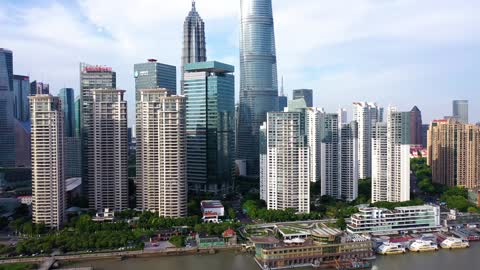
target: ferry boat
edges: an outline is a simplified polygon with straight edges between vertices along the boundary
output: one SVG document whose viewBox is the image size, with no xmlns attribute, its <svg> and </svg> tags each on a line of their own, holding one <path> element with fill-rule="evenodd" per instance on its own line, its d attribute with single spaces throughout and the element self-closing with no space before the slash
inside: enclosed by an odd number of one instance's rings
<svg viewBox="0 0 480 270">
<path fill-rule="evenodd" d="M 446 249 L 452 249 L 467 248 L 469 247 L 469 243 L 466 241 L 464 241 L 461 239 L 453 237 L 450 237 L 446 239 L 439 245 L 443 248 Z"/>
<path fill-rule="evenodd" d="M 416 240 L 409 246 L 409 250 L 413 252 L 418 252 L 437 251 L 438 249 L 438 245 L 432 242 L 433 241 L 420 240 Z"/>
<path fill-rule="evenodd" d="M 377 249 L 377 253 L 384 255 L 386 255 L 401 254 L 406 253 L 406 249 L 399 244 L 393 243 L 384 243 Z"/>
</svg>

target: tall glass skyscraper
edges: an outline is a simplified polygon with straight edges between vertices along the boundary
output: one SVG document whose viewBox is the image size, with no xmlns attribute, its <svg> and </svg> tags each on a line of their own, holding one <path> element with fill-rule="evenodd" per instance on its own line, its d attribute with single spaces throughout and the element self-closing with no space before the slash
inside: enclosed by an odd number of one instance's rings
<svg viewBox="0 0 480 270">
<path fill-rule="evenodd" d="M 136 94 L 136 100 L 139 100 L 139 95 L 138 91 L 144 89 L 148 89 L 165 88 L 169 91 L 169 95 L 175 95 L 177 86 L 176 70 L 175 66 L 159 63 L 158 63 L 156 59 L 148 59 L 148 63 L 140 63 L 134 65 L 134 71 Z"/>
<path fill-rule="evenodd" d="M 62 103 L 62 107 L 64 114 L 64 131 L 65 137 L 74 137 L 75 135 L 75 119 L 74 96 L 74 90 L 71 88 L 62 88 L 59 92 L 59 97 Z"/>
<path fill-rule="evenodd" d="M 13 77 L 13 56 L 12 51 L 0 48 L 0 167 L 14 167 L 16 159 L 15 154 L 15 130 L 14 107 Z"/>
<path fill-rule="evenodd" d="M 30 92 L 30 85 L 28 76 L 18 75 L 13 75 L 13 89 L 15 98 L 14 101 L 14 112 L 15 118 L 21 121 L 26 121 L 29 119 L 30 111 L 28 99 Z"/>
<path fill-rule="evenodd" d="M 277 70 L 272 4 L 272 0 L 241 0 L 241 25 L 240 48 L 240 103 L 239 124 L 237 140 L 237 159 L 247 160 L 247 173 L 250 175 L 258 175 L 259 171 L 259 128 L 266 119 L 266 113 L 278 111 L 278 93 Z"/>
<path fill-rule="evenodd" d="M 229 193 L 233 188 L 234 164 L 234 155 L 235 147 L 234 142 L 235 88 L 234 83 L 233 66 L 217 62 L 200 62 L 185 65 L 184 93 L 186 97 L 186 119 L 187 141 L 187 177 L 189 184 L 189 190 L 219 193 Z"/>
<path fill-rule="evenodd" d="M 203 62 L 207 61 L 206 52 L 205 24 L 196 9 L 195 0 L 192 0 L 192 8 L 185 20 L 184 24 L 183 39 L 182 64 L 181 92 L 183 95 L 183 78 L 185 70 L 184 68 L 186 64 L 199 62 Z"/>
<path fill-rule="evenodd" d="M 469 100 L 454 100 L 453 103 L 453 117 L 455 118 L 462 123 L 467 124 L 468 124 L 469 120 L 468 101 Z"/>
</svg>

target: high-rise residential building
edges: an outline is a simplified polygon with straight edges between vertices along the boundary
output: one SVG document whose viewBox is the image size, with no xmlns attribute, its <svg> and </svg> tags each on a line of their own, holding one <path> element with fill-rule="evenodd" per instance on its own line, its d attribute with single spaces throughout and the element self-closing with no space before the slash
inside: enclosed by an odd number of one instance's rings
<svg viewBox="0 0 480 270">
<path fill-rule="evenodd" d="M 321 167 L 322 153 L 321 149 L 322 143 L 322 136 L 323 128 L 325 121 L 325 112 L 318 108 L 312 107 L 305 110 L 306 117 L 305 124 L 308 144 L 309 150 L 310 177 L 309 177 L 312 182 L 317 182 L 321 180 Z"/>
<path fill-rule="evenodd" d="M 396 108 L 390 107 L 388 111 L 386 128 L 382 123 L 377 123 L 375 127 L 372 146 L 373 151 L 372 162 L 372 202 L 382 201 L 399 202 L 410 200 L 410 112 L 398 112 Z"/>
<path fill-rule="evenodd" d="M 469 123 L 469 104 L 468 100 L 454 100 L 453 103 L 453 117 L 455 118 L 462 123 L 467 124 Z"/>
<path fill-rule="evenodd" d="M 32 221 L 36 224 L 43 224 L 48 227 L 57 229 L 61 228 L 65 220 L 65 188 L 63 148 L 64 144 L 63 115 L 60 98 L 51 96 L 51 95 L 38 94 L 29 98 L 31 110 L 30 114 L 31 118 L 32 131 L 31 135 L 32 157 Z"/>
<path fill-rule="evenodd" d="M 134 64 L 134 73 L 136 93 L 136 100 L 140 99 L 139 98 L 138 91 L 142 89 L 147 89 L 164 88 L 168 89 L 170 95 L 175 95 L 177 86 L 176 70 L 175 66 L 159 63 L 158 63 L 156 59 L 147 59 L 149 60 L 145 63 Z"/>
<path fill-rule="evenodd" d="M 124 99 L 125 90 L 109 89 L 93 89 L 91 92 L 91 124 L 90 129 L 92 141 L 87 150 L 87 165 L 88 171 L 87 176 L 89 204 L 91 209 L 102 211 L 107 208 L 118 211 L 128 208 L 128 154 L 127 131 L 127 103 Z"/>
<path fill-rule="evenodd" d="M 290 208 L 302 213 L 308 213 L 310 210 L 310 194 L 309 151 L 304 125 L 304 114 L 301 112 L 272 112 L 267 114 L 267 121 L 262 125 L 260 133 L 262 141 L 260 147 L 262 166 L 260 170 L 261 174 L 261 195 L 267 203 L 267 208 L 284 210 Z"/>
<path fill-rule="evenodd" d="M 30 94 L 31 96 L 39 94 L 48 94 L 50 93 L 49 88 L 49 84 L 43 83 L 44 82 L 39 82 L 35 80 L 36 81 L 31 82 L 30 87 Z"/>
<path fill-rule="evenodd" d="M 313 90 L 311 89 L 294 89 L 293 92 L 293 100 L 297 99 L 301 99 L 301 98 L 305 99 L 305 101 L 307 105 L 307 107 L 313 107 Z"/>
<path fill-rule="evenodd" d="M 362 102 L 353 102 L 353 120 L 358 123 L 358 139 L 359 171 L 359 177 L 362 179 L 368 178 L 372 176 L 372 135 L 375 124 L 383 121 L 383 108 L 379 107 L 376 103 Z"/>
<path fill-rule="evenodd" d="M 422 132 L 423 134 L 422 127 L 422 116 L 421 112 L 418 108 L 417 106 L 414 106 L 410 112 L 410 144 L 415 145 L 422 145 Z"/>
<path fill-rule="evenodd" d="M 160 216 L 171 217 L 182 217 L 187 215 L 186 138 L 186 131 L 185 114 L 186 102 L 185 97 L 175 96 L 168 96 L 168 89 L 140 89 L 138 93 L 140 98 L 137 102 L 137 122 L 136 126 L 137 152 L 137 194 L 138 200 L 137 207 L 146 210 L 157 212 Z"/>
<path fill-rule="evenodd" d="M 61 88 L 58 95 L 62 103 L 62 108 L 64 112 L 64 121 L 65 137 L 74 137 L 75 135 L 75 117 L 74 90 L 71 88 Z"/>
<path fill-rule="evenodd" d="M 278 90 L 277 65 L 275 45 L 274 28 L 272 6 L 272 0 L 241 0 L 240 51 L 240 104 L 239 123 L 237 147 L 237 159 L 247 161 L 247 173 L 250 175 L 258 175 L 259 171 L 259 128 L 266 120 L 266 113 L 278 111 Z"/>
<path fill-rule="evenodd" d="M 198 62 L 185 65 L 184 84 L 184 93 L 186 100 L 187 159 L 187 175 L 189 186 L 189 190 L 219 193 L 229 193 L 233 188 L 235 165 L 234 159 L 235 151 L 234 141 L 235 137 L 235 96 L 234 66 L 213 61 L 211 62 Z"/>
<path fill-rule="evenodd" d="M 455 119 L 449 119 L 447 120 L 436 120 L 431 123 L 428 133 L 428 163 L 432 169 L 432 178 L 433 182 L 449 186 L 459 186 L 474 189 L 480 187 L 480 126 L 465 124 Z"/>
<path fill-rule="evenodd" d="M 185 20 L 184 24 L 183 35 L 182 65 L 181 70 L 181 93 L 183 94 L 185 65 L 192 63 L 201 62 L 207 62 L 206 48 L 205 25 L 202 19 L 196 9 L 196 5 L 195 0 L 192 0 L 192 8 Z"/>
<path fill-rule="evenodd" d="M 108 67 L 96 65 L 89 65 L 84 63 L 80 63 L 80 98 L 79 102 L 80 108 L 80 135 L 82 142 L 82 185 L 84 193 L 89 193 L 89 190 L 94 190 L 94 181 L 95 177 L 93 168 L 95 168 L 95 164 L 93 159 L 95 154 L 94 121 L 94 107 L 92 95 L 93 89 L 116 89 L 116 74 L 111 67 Z M 91 209 L 95 207 L 94 201 L 89 201 Z"/>
<path fill-rule="evenodd" d="M 15 149 L 15 126 L 14 109 L 13 64 L 13 56 L 12 51 L 0 48 L 0 132 L 0 167 L 14 167 L 16 162 Z"/>
<path fill-rule="evenodd" d="M 353 121 L 347 124 L 341 124 L 339 132 L 339 174 L 338 178 L 340 183 L 340 198 L 344 200 L 351 201 L 355 200 L 358 196 L 359 165 L 358 152 L 358 125 L 356 121 Z"/>
<path fill-rule="evenodd" d="M 14 103 L 14 115 L 17 120 L 21 121 L 25 121 L 29 120 L 30 110 L 28 101 L 28 97 L 30 94 L 30 84 L 28 76 L 18 75 L 13 75 L 13 79 Z"/>
<path fill-rule="evenodd" d="M 78 95 L 75 99 L 74 103 L 75 113 L 75 127 L 74 131 L 75 137 L 81 137 L 81 97 L 79 96 Z"/>
<path fill-rule="evenodd" d="M 340 198 L 339 172 L 338 168 L 339 162 L 339 137 L 338 130 L 339 132 L 338 114 L 334 113 L 326 113 L 322 127 L 321 136 L 321 150 L 322 154 L 321 159 L 321 195 L 328 195 L 336 198 Z"/>
</svg>

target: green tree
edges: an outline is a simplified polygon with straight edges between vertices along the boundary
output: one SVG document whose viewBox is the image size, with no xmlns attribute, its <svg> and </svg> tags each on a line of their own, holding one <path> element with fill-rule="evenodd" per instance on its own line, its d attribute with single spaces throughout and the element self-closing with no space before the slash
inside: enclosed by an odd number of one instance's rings
<svg viewBox="0 0 480 270">
<path fill-rule="evenodd" d="M 344 230 L 346 229 L 347 225 L 344 217 L 341 217 L 337 219 L 336 225 L 339 229 Z"/>
<path fill-rule="evenodd" d="M 228 215 L 231 220 L 234 220 L 236 217 L 236 213 L 234 209 L 233 208 L 229 208 L 228 211 Z"/>
</svg>

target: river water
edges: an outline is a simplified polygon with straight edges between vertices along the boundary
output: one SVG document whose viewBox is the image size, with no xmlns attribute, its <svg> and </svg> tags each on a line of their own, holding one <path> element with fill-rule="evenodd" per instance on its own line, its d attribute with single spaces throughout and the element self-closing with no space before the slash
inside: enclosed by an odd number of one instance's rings
<svg viewBox="0 0 480 270">
<path fill-rule="evenodd" d="M 86 262 L 79 263 L 72 265 L 72 267 L 87 266 L 93 266 L 95 270 L 152 270 L 150 269 L 180 270 L 259 270 L 259 268 L 250 255 L 223 252 L 213 255 L 182 256 L 168 257 L 127 259 L 123 261 L 113 260 L 109 260 Z M 455 250 L 442 250 L 432 253 L 409 253 L 402 255 L 378 256 L 374 264 L 373 270 L 480 270 L 480 243 L 473 243 L 469 249 Z"/>
</svg>

